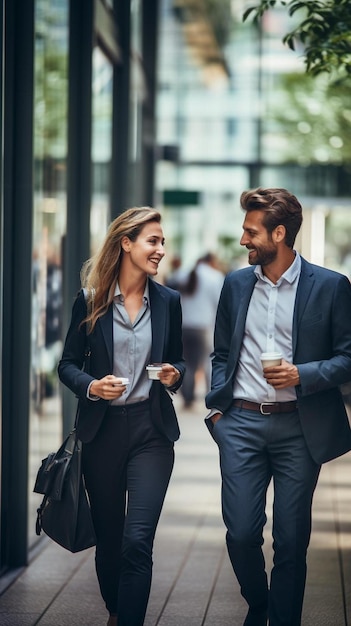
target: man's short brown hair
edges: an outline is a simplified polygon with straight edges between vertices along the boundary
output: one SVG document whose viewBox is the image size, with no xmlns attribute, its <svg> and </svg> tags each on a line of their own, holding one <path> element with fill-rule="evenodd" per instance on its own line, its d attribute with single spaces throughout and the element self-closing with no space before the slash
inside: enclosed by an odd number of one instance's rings
<svg viewBox="0 0 351 626">
<path fill-rule="evenodd" d="M 294 243 L 302 223 L 302 209 L 301 205 L 295 196 L 283 188 L 262 188 L 261 187 L 251 190 L 245 191 L 241 194 L 240 203 L 243 210 L 247 212 L 258 210 L 263 212 L 263 225 L 270 234 L 279 225 L 283 225 L 286 230 L 285 244 L 290 248 L 293 248 Z"/>
</svg>

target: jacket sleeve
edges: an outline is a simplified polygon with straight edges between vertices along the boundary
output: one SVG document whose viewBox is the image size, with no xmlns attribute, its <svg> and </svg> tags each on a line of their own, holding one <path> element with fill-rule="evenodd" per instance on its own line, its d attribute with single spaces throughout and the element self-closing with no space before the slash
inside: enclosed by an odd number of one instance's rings
<svg viewBox="0 0 351 626">
<path fill-rule="evenodd" d="M 82 400 L 86 399 L 87 390 L 90 383 L 94 379 L 91 375 L 84 371 L 85 355 L 88 344 L 86 336 L 86 324 L 82 323 L 87 314 L 87 309 L 83 291 L 81 290 L 78 294 L 73 305 L 71 319 L 64 345 L 62 356 L 58 366 L 58 374 L 61 381 L 65 385 Z"/>
<path fill-rule="evenodd" d="M 294 361 L 298 367 L 300 379 L 298 393 L 303 396 L 324 391 L 338 386 L 351 380 L 351 326 L 350 322 L 351 306 L 351 286 L 349 280 L 344 276 L 334 273 L 333 280 L 325 281 L 315 297 L 319 305 L 314 311 L 314 317 L 308 315 L 308 308 L 306 310 L 298 331 L 299 341 Z M 304 357 L 308 350 L 309 355 L 308 362 Z"/>
<path fill-rule="evenodd" d="M 180 373 L 180 377 L 176 384 L 168 388 L 169 391 L 174 392 L 181 386 L 185 371 L 185 362 L 183 356 L 182 327 L 182 314 L 180 296 L 177 291 L 170 299 L 170 323 L 169 344 L 165 353 L 164 358 L 165 362 L 171 363 Z"/>
</svg>

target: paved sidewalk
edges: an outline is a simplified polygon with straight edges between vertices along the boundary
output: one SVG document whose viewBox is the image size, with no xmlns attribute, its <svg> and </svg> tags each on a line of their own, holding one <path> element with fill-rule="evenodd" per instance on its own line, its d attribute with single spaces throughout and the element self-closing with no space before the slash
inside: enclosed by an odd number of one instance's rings
<svg viewBox="0 0 351 626">
<path fill-rule="evenodd" d="M 182 436 L 176 447 L 176 464 L 156 537 L 154 556 L 154 577 L 145 626 L 241 626 L 247 610 L 230 566 L 225 547 L 225 531 L 220 512 L 220 482 L 217 449 L 203 422 L 205 407 L 199 400 L 191 411 L 181 410 L 181 400 L 176 396 Z M 351 453 L 324 466 L 315 495 L 313 532 L 309 553 L 308 576 L 302 626 L 351 626 Z M 94 568 L 94 549 L 74 556 L 45 539 L 45 547 L 26 569 L 0 598 L 0 625 L 5 626 L 104 626 L 108 620 L 99 594 Z M 269 499 L 265 547 L 267 562 L 271 562 L 270 514 L 271 503 Z"/>
</svg>

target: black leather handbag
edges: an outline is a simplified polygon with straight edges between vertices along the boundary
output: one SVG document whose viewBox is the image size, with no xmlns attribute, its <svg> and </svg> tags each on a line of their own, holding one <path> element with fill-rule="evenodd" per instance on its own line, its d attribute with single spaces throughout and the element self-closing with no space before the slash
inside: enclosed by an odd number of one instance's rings
<svg viewBox="0 0 351 626">
<path fill-rule="evenodd" d="M 76 434 L 76 428 L 79 412 L 77 412 L 74 429 L 68 436 L 56 453 L 51 453 L 44 459 L 38 471 L 33 491 L 44 495 L 41 505 L 37 510 L 36 533 L 39 537 L 42 530 L 57 543 L 71 552 L 79 552 L 96 544 L 96 540 L 88 496 L 82 471 L 82 444 Z M 86 337 L 84 370 L 89 371 L 90 363 L 90 348 L 87 336 Z M 87 305 L 88 309 L 93 306 L 95 292 L 92 290 L 90 300 Z"/>
<path fill-rule="evenodd" d="M 78 552 L 95 545 L 96 539 L 91 514 L 89 501 L 85 486 L 81 464 L 82 450 L 80 441 L 73 430 L 56 453 L 51 453 L 43 460 L 38 472 L 33 492 L 45 494 L 41 504 L 37 511 L 36 534 L 40 535 L 42 530 L 57 543 L 71 552 Z"/>
</svg>

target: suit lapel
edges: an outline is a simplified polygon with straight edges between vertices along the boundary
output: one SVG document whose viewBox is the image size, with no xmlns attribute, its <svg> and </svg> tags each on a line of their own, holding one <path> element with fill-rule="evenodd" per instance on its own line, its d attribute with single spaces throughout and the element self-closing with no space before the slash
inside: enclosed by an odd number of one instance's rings
<svg viewBox="0 0 351 626">
<path fill-rule="evenodd" d="M 105 345 L 109 360 L 110 367 L 110 371 L 113 372 L 113 347 L 114 349 L 113 340 L 113 304 L 108 309 L 105 315 L 98 319 L 98 323 L 100 323 L 100 326 L 104 340 Z"/>
<path fill-rule="evenodd" d="M 167 309 L 166 305 L 165 298 L 158 285 L 153 280 L 149 279 L 149 290 L 151 314 L 152 338 L 152 343 L 151 362 L 162 362 L 165 338 L 166 318 Z"/>
<path fill-rule="evenodd" d="M 295 305 L 293 319 L 292 342 L 292 347 L 293 355 L 295 354 L 299 325 L 301 320 L 313 286 L 314 284 L 314 277 L 313 268 L 310 263 L 301 258 L 301 271 L 298 285 L 296 295 Z"/>
<path fill-rule="evenodd" d="M 242 296 L 239 303 L 234 330 L 234 336 L 242 338 L 244 333 L 245 326 L 247 314 L 249 303 L 251 299 L 253 290 L 258 278 L 253 271 L 245 281 L 245 284 L 243 289 Z"/>
<path fill-rule="evenodd" d="M 247 276 L 245 276 L 239 303 L 237 306 L 237 312 L 235 318 L 235 322 L 233 330 L 229 352 L 229 358 L 228 367 L 232 377 L 237 363 L 244 333 L 248 307 L 257 278 L 253 270 L 252 273 Z M 233 292 L 233 298 L 236 298 L 236 294 Z M 235 309 L 235 302 L 233 302 L 233 306 Z"/>
</svg>

